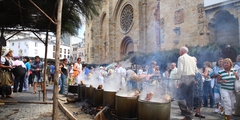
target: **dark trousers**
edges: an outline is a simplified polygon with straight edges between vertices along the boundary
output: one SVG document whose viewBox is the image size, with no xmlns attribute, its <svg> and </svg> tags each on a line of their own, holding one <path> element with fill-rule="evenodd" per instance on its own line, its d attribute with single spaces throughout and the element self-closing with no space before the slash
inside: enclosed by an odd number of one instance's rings
<svg viewBox="0 0 240 120">
<path fill-rule="evenodd" d="M 54 74 L 51 74 L 51 81 L 54 82 Z"/>
<path fill-rule="evenodd" d="M 19 77 L 16 77 L 14 80 L 14 90 L 12 91 L 16 92 L 19 91 L 17 92 L 22 92 L 23 86 L 25 75 L 25 74 Z M 18 88 L 19 85 L 19 90 Z M 18 90 L 17 91 L 17 89 L 18 89 Z"/>
<path fill-rule="evenodd" d="M 178 90 L 179 91 L 178 98 L 179 99 L 178 104 L 181 111 L 181 114 L 185 116 L 186 119 L 187 117 L 187 120 L 191 120 L 193 117 L 192 111 L 193 107 L 193 95 L 194 85 L 195 77 L 193 76 L 184 76 L 182 77 L 181 77 Z"/>
<path fill-rule="evenodd" d="M 30 74 L 28 80 L 29 78 L 29 84 L 33 84 L 33 74 Z"/>
<path fill-rule="evenodd" d="M 12 92 L 11 87 L 12 86 L 0 86 L 0 95 L 4 95 L 2 96 L 7 95 L 11 95 Z"/>
</svg>

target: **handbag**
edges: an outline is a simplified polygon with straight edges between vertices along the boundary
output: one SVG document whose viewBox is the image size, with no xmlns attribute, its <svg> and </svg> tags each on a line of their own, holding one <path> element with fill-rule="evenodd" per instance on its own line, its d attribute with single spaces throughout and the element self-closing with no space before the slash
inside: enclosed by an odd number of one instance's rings
<svg viewBox="0 0 240 120">
<path fill-rule="evenodd" d="M 240 80 L 236 80 L 235 83 L 235 90 L 236 92 L 240 92 Z"/>
<path fill-rule="evenodd" d="M 25 70 L 20 64 L 19 66 L 15 66 L 11 71 L 15 77 L 19 77 L 25 74 Z"/>
<path fill-rule="evenodd" d="M 77 70 L 74 70 L 73 75 L 75 77 L 77 77 L 79 73 Z"/>
</svg>

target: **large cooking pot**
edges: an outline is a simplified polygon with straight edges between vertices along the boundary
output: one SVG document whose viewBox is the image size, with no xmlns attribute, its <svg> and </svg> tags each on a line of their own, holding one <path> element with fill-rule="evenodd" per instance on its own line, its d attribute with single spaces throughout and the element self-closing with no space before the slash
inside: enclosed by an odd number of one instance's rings
<svg viewBox="0 0 240 120">
<path fill-rule="evenodd" d="M 74 85 L 68 85 L 68 93 L 74 93 L 72 94 L 77 93 L 78 93 L 78 86 Z"/>
<path fill-rule="evenodd" d="M 94 88 L 93 101 L 93 105 L 96 106 L 102 106 L 103 102 L 103 89 L 98 89 Z"/>
<path fill-rule="evenodd" d="M 85 90 L 86 86 L 84 85 L 78 85 L 78 99 L 81 100 L 85 98 Z"/>
<path fill-rule="evenodd" d="M 107 106 L 111 109 L 114 109 L 115 107 L 115 97 L 116 91 L 105 91 L 104 89 L 103 94 L 103 106 Z"/>
<path fill-rule="evenodd" d="M 115 104 L 116 114 L 119 119 L 129 119 L 127 118 L 135 119 L 133 118 L 137 119 L 137 114 L 138 110 L 137 112 L 138 102 L 138 97 L 128 97 L 124 96 L 116 95 L 116 99 Z"/>
<path fill-rule="evenodd" d="M 85 99 L 86 99 L 91 103 L 93 99 L 93 96 L 94 88 L 91 86 L 87 87 L 85 89 Z"/>
<path fill-rule="evenodd" d="M 164 103 L 152 102 L 141 100 L 139 98 L 138 103 L 138 120 L 170 120 L 170 116 L 171 102 Z"/>
</svg>

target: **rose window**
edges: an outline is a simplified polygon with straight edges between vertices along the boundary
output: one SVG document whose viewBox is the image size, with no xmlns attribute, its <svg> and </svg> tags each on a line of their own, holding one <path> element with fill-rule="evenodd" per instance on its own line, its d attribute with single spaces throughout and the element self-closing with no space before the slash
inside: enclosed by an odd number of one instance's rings
<svg viewBox="0 0 240 120">
<path fill-rule="evenodd" d="M 121 28 L 123 31 L 123 32 L 127 33 L 130 29 L 133 23 L 133 18 L 134 16 L 133 11 L 133 7 L 129 4 L 125 6 L 122 11 L 120 18 L 120 24 Z"/>
</svg>

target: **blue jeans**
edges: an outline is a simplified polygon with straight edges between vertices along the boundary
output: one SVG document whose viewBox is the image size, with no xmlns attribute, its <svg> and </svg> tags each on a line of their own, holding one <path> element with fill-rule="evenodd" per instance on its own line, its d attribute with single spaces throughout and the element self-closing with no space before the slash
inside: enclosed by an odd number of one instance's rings
<svg viewBox="0 0 240 120">
<path fill-rule="evenodd" d="M 213 108 L 214 106 L 214 98 L 213 89 L 211 87 L 211 81 L 205 81 L 203 84 L 203 99 L 204 105 L 203 103 L 204 107 L 208 107 L 208 94 L 210 98 L 210 107 Z"/>
<path fill-rule="evenodd" d="M 62 73 L 59 79 L 59 83 L 60 89 L 59 93 L 61 94 L 65 94 L 65 88 L 67 81 L 67 76 L 63 74 Z"/>
<path fill-rule="evenodd" d="M 29 79 L 29 75 L 27 76 L 25 75 L 23 87 L 23 90 L 29 90 L 28 87 Z"/>
</svg>

